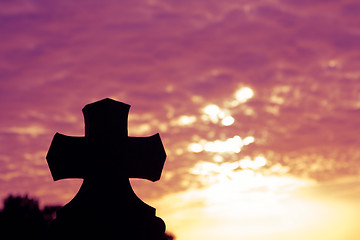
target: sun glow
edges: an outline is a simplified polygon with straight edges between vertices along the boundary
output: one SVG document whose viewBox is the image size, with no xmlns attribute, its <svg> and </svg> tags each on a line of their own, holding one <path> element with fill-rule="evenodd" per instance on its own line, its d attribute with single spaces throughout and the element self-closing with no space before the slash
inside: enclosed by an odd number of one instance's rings
<svg viewBox="0 0 360 240">
<path fill-rule="evenodd" d="M 260 168 L 261 167 L 265 166 L 267 162 L 266 158 L 262 156 L 258 156 L 253 160 L 252 160 L 248 157 L 242 160 L 240 160 L 239 164 L 241 168 L 246 169 L 251 169 L 255 170 Z"/>
<path fill-rule="evenodd" d="M 206 180 L 210 175 L 221 181 L 208 182 L 205 188 L 189 190 L 183 193 L 166 196 L 154 205 L 161 206 L 171 206 L 172 209 L 166 208 L 158 208 L 159 213 L 166 221 L 169 229 L 174 229 L 178 240 L 193 239 L 207 240 L 228 239 L 232 240 L 243 239 L 268 239 L 272 240 L 279 239 L 283 240 L 288 239 L 298 240 L 303 239 L 316 239 L 315 236 L 325 230 L 325 226 L 335 226 L 332 219 L 336 219 L 336 214 L 331 206 L 315 200 L 303 197 L 297 194 L 298 189 L 310 188 L 314 185 L 313 181 L 283 176 L 265 176 L 250 170 L 237 170 L 239 166 L 234 163 L 215 164 L 202 162 L 193 169 L 192 173 Z M 254 158 L 253 162 L 264 164 L 264 158 Z M 232 177 L 219 178 L 219 175 L 227 175 Z M 337 238 L 328 238 L 334 240 Z"/>
<path fill-rule="evenodd" d="M 253 158 L 247 157 L 231 162 L 225 162 L 219 153 L 215 162 L 209 162 L 203 161 L 196 164 L 189 172 L 202 183 L 204 187 L 200 189 L 193 189 L 178 195 L 171 195 L 171 202 L 179 203 L 175 212 L 182 212 L 181 216 L 165 212 L 161 214 L 170 223 L 169 228 L 178 229 L 177 239 L 182 240 L 191 238 L 212 240 L 225 238 L 233 240 L 242 238 L 249 239 L 301 239 L 315 233 L 319 222 L 324 225 L 329 224 L 326 219 L 332 216 L 328 206 L 323 206 L 319 202 L 300 197 L 296 194 L 298 190 L 305 187 L 310 187 L 314 185 L 313 181 L 286 176 L 281 176 L 264 175 L 260 169 L 267 167 L 268 161 L 264 155 L 258 155 Z M 216 149 L 216 153 L 222 151 L 216 148 L 227 142 L 231 146 L 230 142 L 240 145 L 244 143 L 238 135 L 220 143 L 217 147 L 211 145 L 217 143 L 213 141 L 210 145 L 195 143 L 190 147 L 197 151 L 207 151 L 206 148 Z M 221 150 L 233 151 L 235 149 L 225 147 Z M 254 142 L 254 137 L 248 137 L 248 142 Z M 303 234 L 298 238 L 294 238 L 299 232 Z M 183 216 L 193 216 L 188 218 Z"/>
</svg>

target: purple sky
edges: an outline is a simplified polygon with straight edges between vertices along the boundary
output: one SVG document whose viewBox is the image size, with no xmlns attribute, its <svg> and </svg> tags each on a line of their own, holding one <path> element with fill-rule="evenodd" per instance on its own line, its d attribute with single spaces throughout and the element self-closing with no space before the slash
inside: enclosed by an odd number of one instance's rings
<svg viewBox="0 0 360 240">
<path fill-rule="evenodd" d="M 71 181 L 53 182 L 45 160 L 45 156 L 54 133 L 80 136 L 84 135 L 81 109 L 85 104 L 108 97 L 130 104 L 129 133 L 133 136 L 146 136 L 160 131 L 168 156 L 162 180 L 157 183 L 134 182 L 142 198 L 151 199 L 208 186 L 207 177 L 194 171 L 199 163 L 209 163 L 213 166 L 259 156 L 266 158 L 267 163 L 257 171 L 266 176 L 289 176 L 316 182 L 321 190 L 336 196 L 346 196 L 352 199 L 359 199 L 360 142 L 359 138 L 360 100 L 360 2 L 331 0 L 278 0 L 268 1 L 216 0 L 81 1 L 12 0 L 0 2 L 0 108 L 2 112 L 0 119 L 0 199 L 11 193 L 27 193 L 39 197 L 42 204 L 67 202 L 72 198 L 80 183 Z M 255 142 L 241 149 L 240 153 L 216 153 L 205 150 L 195 153 L 188 148 L 193 143 L 205 146 L 207 142 L 224 141 L 236 137 L 254 136 Z M 236 102 L 236 92 L 245 88 L 251 89 L 254 95 L 243 102 Z M 222 112 L 213 119 L 204 112 L 207 105 L 217 105 Z M 220 123 L 226 116 L 231 116 L 235 122 L 226 127 Z"/>
</svg>

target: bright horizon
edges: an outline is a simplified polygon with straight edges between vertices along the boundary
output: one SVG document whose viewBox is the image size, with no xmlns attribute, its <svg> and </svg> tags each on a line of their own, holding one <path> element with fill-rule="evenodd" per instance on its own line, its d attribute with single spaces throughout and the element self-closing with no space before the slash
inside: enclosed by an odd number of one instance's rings
<svg viewBox="0 0 360 240">
<path fill-rule="evenodd" d="M 276 0 L 238 1 L 185 0 L 180 2 L 163 0 L 140 1 L 71 1 L 16 0 L 0 2 L 0 108 L 3 113 L 0 118 L 0 199 L 12 194 L 27 194 L 39 198 L 41 206 L 52 204 L 65 204 L 74 197 L 83 180 L 71 179 L 53 182 L 45 158 L 53 136 L 57 132 L 71 136 L 84 136 L 84 124 L 81 110 L 86 104 L 108 97 L 131 105 L 128 130 L 130 136 L 148 136 L 159 132 L 168 155 L 160 181 L 154 183 L 143 180 L 131 179 L 134 190 L 142 200 L 157 209 L 157 215 L 165 221 L 168 231 L 174 234 L 177 240 L 213 240 L 217 239 L 272 240 L 358 240 L 358 225 L 360 209 L 360 151 L 359 147 L 360 91 L 360 3 L 354 0 L 338 1 L 317 1 Z"/>
</svg>

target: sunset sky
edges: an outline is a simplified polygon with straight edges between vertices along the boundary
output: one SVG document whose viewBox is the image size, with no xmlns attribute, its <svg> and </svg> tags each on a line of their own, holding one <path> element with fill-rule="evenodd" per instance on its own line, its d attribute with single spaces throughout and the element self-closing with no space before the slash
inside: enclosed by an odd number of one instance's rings
<svg viewBox="0 0 360 240">
<path fill-rule="evenodd" d="M 45 157 L 55 132 L 73 136 L 84 136 L 84 124 L 81 110 L 86 104 L 108 97 L 131 105 L 129 117 L 129 136 L 149 136 L 159 131 L 168 156 L 160 181 L 154 183 L 143 180 L 131 180 L 138 197 L 157 209 L 157 215 L 165 220 L 168 231 L 173 233 L 177 240 L 304 240 L 359 240 L 360 201 L 360 0 L 132 0 L 74 1 L 14 0 L 0 2 L 0 188 L 0 200 L 11 194 L 26 194 L 38 197 L 42 206 L 49 204 L 64 204 L 71 200 L 81 185 L 82 180 L 72 179 L 53 182 Z"/>
</svg>

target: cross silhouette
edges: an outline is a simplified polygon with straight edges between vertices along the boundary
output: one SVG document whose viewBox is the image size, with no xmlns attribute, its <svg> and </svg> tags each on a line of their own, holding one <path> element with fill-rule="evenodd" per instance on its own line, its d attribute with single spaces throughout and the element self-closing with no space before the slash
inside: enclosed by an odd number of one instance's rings
<svg viewBox="0 0 360 240">
<path fill-rule="evenodd" d="M 165 230 L 165 225 L 161 219 L 155 216 L 155 209 L 141 201 L 133 191 L 128 178 L 140 178 L 155 181 L 159 180 L 166 157 L 165 151 L 159 133 L 149 137 L 128 137 L 127 126 L 127 121 L 130 105 L 107 98 L 87 105 L 83 109 L 85 124 L 85 137 L 74 137 L 56 133 L 51 144 L 46 158 L 54 181 L 69 178 L 84 178 L 83 183 L 77 195 L 67 204 L 57 212 L 57 216 L 52 225 L 53 239 L 62 239 L 66 238 L 75 239 L 89 237 L 121 237 L 127 239 L 160 239 Z"/>
</svg>

